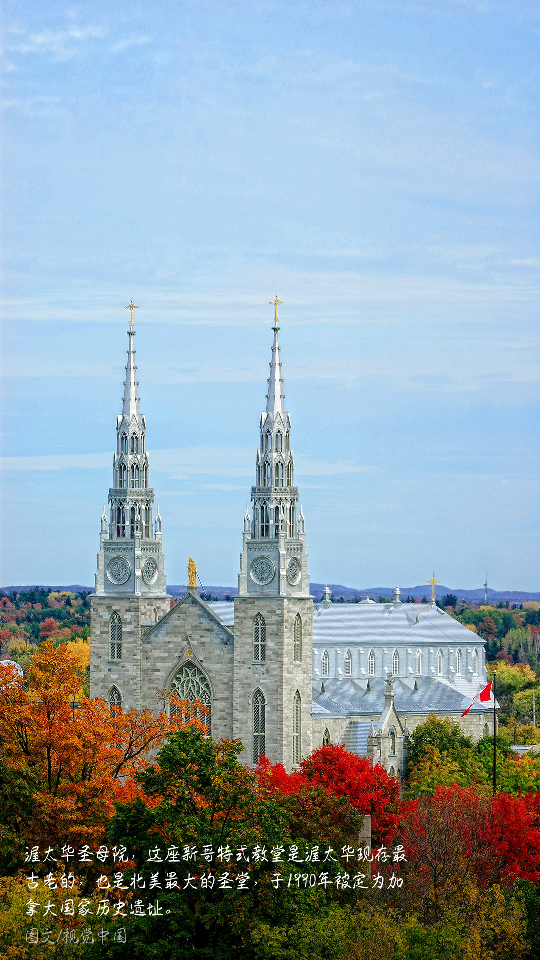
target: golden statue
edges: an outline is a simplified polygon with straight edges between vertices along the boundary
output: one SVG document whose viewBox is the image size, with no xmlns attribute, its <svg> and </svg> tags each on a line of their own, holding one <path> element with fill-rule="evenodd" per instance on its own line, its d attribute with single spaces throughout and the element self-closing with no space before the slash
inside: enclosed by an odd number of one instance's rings
<svg viewBox="0 0 540 960">
<path fill-rule="evenodd" d="M 194 560 L 190 557 L 188 561 L 188 587 L 197 587 L 197 569 Z"/>
<path fill-rule="evenodd" d="M 436 602 L 435 601 L 435 585 L 440 583 L 440 581 L 436 580 L 434 573 L 433 572 L 431 580 L 428 580 L 427 583 L 432 585 L 432 603 Z"/>
</svg>

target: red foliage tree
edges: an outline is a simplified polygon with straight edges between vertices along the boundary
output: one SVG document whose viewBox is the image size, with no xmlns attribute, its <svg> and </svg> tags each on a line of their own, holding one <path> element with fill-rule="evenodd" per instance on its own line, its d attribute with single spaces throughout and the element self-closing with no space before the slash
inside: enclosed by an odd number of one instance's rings
<svg viewBox="0 0 540 960">
<path fill-rule="evenodd" d="M 257 771 L 258 783 L 268 790 L 274 790 L 288 795 L 295 794 L 307 786 L 322 789 L 337 796 L 347 796 L 354 807 L 362 814 L 369 814 L 372 818 L 372 837 L 374 843 L 390 843 L 394 837 L 399 821 L 400 794 L 398 780 L 389 776 L 381 765 L 372 765 L 367 758 L 348 753 L 343 746 L 320 747 L 301 762 L 299 770 L 288 775 L 281 764 L 272 766 L 265 758 L 260 762 Z"/>
</svg>

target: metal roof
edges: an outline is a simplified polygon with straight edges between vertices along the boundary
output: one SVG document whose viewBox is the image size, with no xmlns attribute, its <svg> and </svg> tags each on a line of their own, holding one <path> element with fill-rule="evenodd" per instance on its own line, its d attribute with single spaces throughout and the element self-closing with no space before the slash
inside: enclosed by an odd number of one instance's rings
<svg viewBox="0 0 540 960">
<path fill-rule="evenodd" d="M 379 717 L 383 711 L 385 700 L 386 679 L 371 677 L 368 682 L 349 679 L 337 679 L 325 678 L 323 682 L 317 681 L 313 683 L 313 716 L 362 716 L 371 715 Z M 441 679 L 429 677 L 419 677 L 414 680 L 405 680 L 393 677 L 394 704 L 397 712 L 405 714 L 452 713 L 462 713 L 470 704 L 471 698 L 463 695 L 453 686 Z M 477 702 L 473 705 L 471 713 L 484 712 L 492 708 L 493 704 Z"/>
</svg>

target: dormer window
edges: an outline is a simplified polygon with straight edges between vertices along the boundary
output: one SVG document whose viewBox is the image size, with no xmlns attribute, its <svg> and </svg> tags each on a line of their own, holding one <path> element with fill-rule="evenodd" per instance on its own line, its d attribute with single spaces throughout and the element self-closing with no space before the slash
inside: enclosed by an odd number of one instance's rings
<svg viewBox="0 0 540 960">
<path fill-rule="evenodd" d="M 396 649 L 393 654 L 392 663 L 392 674 L 395 676 L 399 674 L 399 655 Z"/>
<path fill-rule="evenodd" d="M 352 676 L 352 658 L 350 650 L 347 650 L 344 661 L 344 671 L 346 676 Z"/>
<path fill-rule="evenodd" d="M 329 656 L 328 651 L 325 650 L 322 656 L 322 676 L 329 677 Z"/>
<path fill-rule="evenodd" d="M 458 650 L 456 654 L 456 675 L 461 675 L 462 669 L 462 654 L 461 650 Z"/>
<path fill-rule="evenodd" d="M 416 673 L 417 675 L 421 675 L 422 669 L 422 657 L 421 652 L 419 649 L 416 654 Z"/>
<path fill-rule="evenodd" d="M 368 676 L 375 676 L 375 655 L 373 650 L 371 650 L 368 657 Z"/>
</svg>

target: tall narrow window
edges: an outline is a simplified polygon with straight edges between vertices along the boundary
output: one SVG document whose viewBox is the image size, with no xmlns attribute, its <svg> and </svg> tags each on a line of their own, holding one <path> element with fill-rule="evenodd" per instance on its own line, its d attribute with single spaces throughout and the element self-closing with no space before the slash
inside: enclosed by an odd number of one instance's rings
<svg viewBox="0 0 540 960">
<path fill-rule="evenodd" d="M 130 538 L 134 539 L 135 533 L 135 507 L 133 506 L 130 511 Z"/>
<path fill-rule="evenodd" d="M 329 656 L 328 651 L 325 650 L 322 656 L 322 675 L 327 677 L 329 674 Z"/>
<path fill-rule="evenodd" d="M 456 653 L 456 675 L 461 675 L 462 669 L 462 654 L 461 650 L 457 649 L 459 650 Z"/>
<path fill-rule="evenodd" d="M 116 534 L 118 538 L 123 538 L 126 536 L 125 517 L 125 511 L 124 506 L 118 506 L 116 511 L 117 527 L 117 534 Z"/>
<path fill-rule="evenodd" d="M 477 674 L 478 658 L 478 653 L 476 649 L 473 651 L 472 662 L 472 666 L 474 675 L 475 674 Z"/>
<path fill-rule="evenodd" d="M 144 538 L 150 538 L 150 508 L 145 506 L 144 515 Z"/>
<path fill-rule="evenodd" d="M 283 439 L 281 432 L 276 433 L 275 447 L 276 451 L 280 452 L 282 451 L 282 447 Z"/>
<path fill-rule="evenodd" d="M 295 538 L 295 508 L 294 504 L 290 504 L 288 508 L 287 521 L 288 519 L 288 538 Z"/>
<path fill-rule="evenodd" d="M 390 755 L 395 756 L 396 752 L 396 735 L 395 730 L 396 729 L 392 728 L 389 733 L 389 749 Z"/>
<path fill-rule="evenodd" d="M 120 660 L 122 657 L 122 626 L 121 619 L 118 613 L 113 613 L 110 620 L 109 629 L 110 649 L 109 660 Z"/>
<path fill-rule="evenodd" d="M 300 614 L 298 613 L 295 618 L 294 625 L 294 661 L 299 662 L 302 660 L 302 622 Z"/>
<path fill-rule="evenodd" d="M 257 690 L 253 697 L 253 763 L 256 764 L 261 757 L 265 755 L 265 698 L 261 691 Z"/>
<path fill-rule="evenodd" d="M 344 661 L 344 670 L 346 676 L 352 676 L 352 658 L 350 650 L 347 650 Z"/>
<path fill-rule="evenodd" d="M 368 657 L 368 676 L 375 676 L 375 655 L 373 650 L 371 650 Z"/>
<path fill-rule="evenodd" d="M 282 463 L 275 463 L 275 487 L 283 487 L 284 477 L 284 468 Z"/>
<path fill-rule="evenodd" d="M 396 649 L 393 654 L 392 663 L 392 675 L 399 675 L 399 655 Z"/>
<path fill-rule="evenodd" d="M 139 488 L 139 469 L 138 465 L 131 465 L 131 488 Z"/>
<path fill-rule="evenodd" d="M 292 463 L 290 460 L 287 466 L 287 486 L 291 486 L 292 484 L 293 476 L 293 472 Z"/>
<path fill-rule="evenodd" d="M 127 436 L 124 432 L 121 437 L 121 452 L 123 452 L 127 453 L 128 449 L 128 443 Z"/>
<path fill-rule="evenodd" d="M 254 619 L 253 626 L 253 663 L 260 663 L 265 662 L 266 632 L 266 625 L 263 616 L 258 612 Z"/>
<path fill-rule="evenodd" d="M 416 654 L 416 673 L 417 675 L 421 675 L 422 669 L 422 659 L 421 652 L 419 649 Z"/>
<path fill-rule="evenodd" d="M 442 675 L 443 669 L 443 660 L 442 653 L 439 649 L 437 656 L 437 671 L 438 675 Z"/>
<path fill-rule="evenodd" d="M 294 695 L 293 704 L 293 730 L 292 745 L 293 763 L 295 764 L 300 763 L 301 757 L 301 699 L 298 689 Z"/>
<path fill-rule="evenodd" d="M 261 508 L 261 538 L 267 538 L 270 536 L 269 521 L 269 510 L 268 506 L 264 505 Z"/>
<path fill-rule="evenodd" d="M 280 529 L 280 509 L 277 505 L 274 510 L 274 537 L 277 538 L 279 537 Z"/>
<path fill-rule="evenodd" d="M 330 746 L 331 742 L 330 735 L 328 728 L 325 728 L 325 731 L 324 731 L 322 743 L 323 747 L 327 747 Z"/>
<path fill-rule="evenodd" d="M 138 438 L 134 433 L 131 437 L 131 453 L 137 453 L 138 451 Z"/>
<path fill-rule="evenodd" d="M 113 686 L 109 692 L 108 697 L 109 707 L 111 711 L 115 711 L 120 709 L 122 701 L 121 695 L 117 687 Z"/>
<path fill-rule="evenodd" d="M 265 437 L 265 451 L 271 452 L 272 448 L 272 441 L 271 434 L 266 432 Z"/>
</svg>

